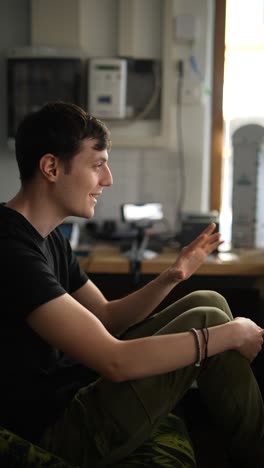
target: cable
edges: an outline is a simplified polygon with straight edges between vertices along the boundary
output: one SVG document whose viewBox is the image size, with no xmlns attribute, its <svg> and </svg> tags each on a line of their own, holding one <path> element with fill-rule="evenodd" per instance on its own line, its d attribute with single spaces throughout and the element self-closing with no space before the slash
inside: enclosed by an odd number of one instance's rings
<svg viewBox="0 0 264 468">
<path fill-rule="evenodd" d="M 183 138 L 182 117 L 182 93 L 184 77 L 184 65 L 183 60 L 178 60 L 178 78 L 177 82 L 176 105 L 176 127 L 178 147 L 179 170 L 180 172 L 180 189 L 178 202 L 177 206 L 176 213 L 175 227 L 176 235 L 181 232 L 182 222 L 182 214 L 186 191 L 186 176 L 185 171 L 184 148 Z"/>
<path fill-rule="evenodd" d="M 149 114 L 156 104 L 160 95 L 161 85 L 161 75 L 160 64 L 157 60 L 156 62 L 153 62 L 153 67 L 152 67 L 154 79 L 154 85 L 153 92 L 148 102 L 145 106 L 139 113 L 134 116 L 130 118 L 126 118 L 122 120 L 115 121 L 111 121 L 111 125 L 115 124 L 119 126 L 122 125 L 127 125 L 135 122 L 139 120 L 142 120 L 149 115 Z"/>
<path fill-rule="evenodd" d="M 160 66 L 159 62 L 154 62 L 153 65 L 154 87 L 152 95 L 149 101 L 143 110 L 137 114 L 134 118 L 132 118 L 133 121 L 137 120 L 141 120 L 145 118 L 149 114 L 156 104 L 160 94 L 161 86 L 161 75 Z"/>
</svg>

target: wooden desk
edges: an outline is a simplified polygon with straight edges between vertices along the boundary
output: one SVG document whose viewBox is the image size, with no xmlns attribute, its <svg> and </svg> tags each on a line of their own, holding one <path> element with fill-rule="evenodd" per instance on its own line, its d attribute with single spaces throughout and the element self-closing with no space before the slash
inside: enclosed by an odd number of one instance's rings
<svg viewBox="0 0 264 468">
<path fill-rule="evenodd" d="M 79 262 L 82 269 L 89 273 L 101 273 L 103 274 L 108 273 L 117 274 L 117 273 L 124 274 L 122 273 L 128 274 L 130 271 L 130 263 L 128 258 L 120 252 L 119 248 L 114 246 L 101 244 L 98 244 L 93 247 L 92 253 L 86 257 L 79 257 Z"/>
<path fill-rule="evenodd" d="M 240 250 L 231 255 L 227 253 L 223 253 L 210 257 L 206 261 L 189 280 L 178 285 L 158 307 L 161 309 L 193 290 L 202 289 L 211 289 L 222 293 L 227 299 L 234 314 L 248 316 L 264 327 L 264 317 L 263 313 L 264 303 L 264 249 L 262 250 Z M 79 257 L 80 264 L 109 300 L 114 299 L 130 293 L 137 288 L 144 285 L 158 274 L 171 265 L 177 254 L 177 250 L 165 248 L 162 253 L 152 260 L 142 260 L 140 277 L 135 284 L 135 277 L 131 274 L 130 263 L 128 257 L 120 253 L 119 248 L 114 246 L 97 244 L 88 257 Z"/>
<path fill-rule="evenodd" d="M 220 253 L 217 255 L 213 255 L 207 258 L 204 264 L 197 270 L 196 274 L 204 276 L 226 275 L 239 276 L 264 276 L 264 250 L 241 250 L 233 253 Z M 145 260 L 142 265 L 141 273 L 159 273 L 170 265 L 177 254 L 174 252 L 165 250 L 161 255 L 151 260 Z"/>
<path fill-rule="evenodd" d="M 225 276 L 229 275 L 234 276 L 247 276 L 264 277 L 264 249 L 258 250 L 238 250 L 233 253 L 222 253 L 209 257 L 203 265 L 197 270 L 196 275 L 209 276 Z M 130 273 L 130 265 L 128 257 L 121 253 L 117 247 L 109 245 L 98 244 L 94 248 L 91 254 L 87 257 L 79 257 L 81 267 L 88 273 Z M 158 274 L 171 265 L 177 256 L 177 250 L 170 248 L 165 248 L 162 253 L 153 259 L 149 260 L 143 260 L 141 266 L 141 274 Z"/>
</svg>

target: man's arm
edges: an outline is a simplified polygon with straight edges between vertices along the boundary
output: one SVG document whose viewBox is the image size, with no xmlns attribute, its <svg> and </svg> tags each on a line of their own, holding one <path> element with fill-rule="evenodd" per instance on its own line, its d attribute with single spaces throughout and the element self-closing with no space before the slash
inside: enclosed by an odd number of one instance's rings
<svg viewBox="0 0 264 468">
<path fill-rule="evenodd" d="M 154 336 L 125 341 L 118 340 L 111 335 L 94 315 L 76 301 L 69 294 L 65 294 L 35 309 L 27 318 L 27 323 L 45 341 L 71 356 L 81 363 L 95 370 L 104 377 L 113 381 L 124 381 L 169 372 L 190 365 L 196 361 L 196 347 L 193 335 L 189 332 L 158 336 Z M 228 323 L 210 328 L 210 336 L 208 352 L 208 356 L 230 349 L 236 349 L 251 360 L 261 348 L 263 341 L 263 330 L 250 320 L 245 318 L 240 318 Z"/>
<path fill-rule="evenodd" d="M 192 242 L 186 247 L 182 249 L 173 265 L 163 272 L 152 281 L 142 288 L 131 294 L 123 298 L 113 301 L 108 302 L 96 287 L 90 281 L 72 295 L 73 297 L 85 307 L 93 312 L 102 322 L 109 331 L 114 334 L 122 333 L 130 326 L 142 320 L 148 316 L 170 292 L 174 287 L 182 281 L 188 279 L 199 267 L 204 261 L 208 254 L 212 253 L 223 242 L 219 240 L 220 233 L 214 233 L 215 224 L 211 224 Z"/>
</svg>

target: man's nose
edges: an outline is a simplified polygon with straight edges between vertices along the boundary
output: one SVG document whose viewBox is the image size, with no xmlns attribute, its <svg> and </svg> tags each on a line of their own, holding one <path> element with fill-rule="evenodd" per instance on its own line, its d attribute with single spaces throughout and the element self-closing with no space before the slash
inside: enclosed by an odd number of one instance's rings
<svg viewBox="0 0 264 468">
<path fill-rule="evenodd" d="M 112 174 L 109 167 L 106 164 L 102 184 L 104 186 L 111 186 L 113 183 L 113 179 Z"/>
</svg>

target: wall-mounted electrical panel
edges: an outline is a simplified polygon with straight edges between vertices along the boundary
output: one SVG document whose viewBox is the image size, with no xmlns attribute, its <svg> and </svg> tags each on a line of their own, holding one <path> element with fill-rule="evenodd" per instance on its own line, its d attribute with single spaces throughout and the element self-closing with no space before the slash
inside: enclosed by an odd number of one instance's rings
<svg viewBox="0 0 264 468">
<path fill-rule="evenodd" d="M 8 142 L 12 146 L 18 123 L 23 119 L 26 114 L 37 110 L 48 101 L 59 100 L 70 102 L 81 106 L 85 106 L 85 83 L 84 74 L 85 68 L 83 63 L 81 51 L 47 47 L 16 47 L 8 50 L 6 58 L 7 84 L 7 94 Z"/>
<path fill-rule="evenodd" d="M 127 127 L 140 121 L 144 118 L 145 122 L 156 120 L 160 120 L 160 109 L 162 93 L 161 86 L 161 70 L 160 63 L 154 60 L 138 59 L 120 59 L 119 58 L 101 58 L 91 59 L 87 61 L 88 71 L 88 85 L 87 106 L 88 110 L 92 115 L 105 120 L 116 128 L 118 124 L 115 120 L 123 120 L 121 125 Z"/>
<path fill-rule="evenodd" d="M 88 106 L 89 112 L 99 118 L 105 118 L 122 119 L 126 117 L 126 102 L 127 80 L 127 62 L 125 59 L 113 58 L 91 58 L 89 62 L 88 87 L 89 91 L 88 96 Z"/>
<path fill-rule="evenodd" d="M 107 120 L 111 133 L 113 147 L 171 148 L 175 149 L 177 137 L 176 124 L 175 62 L 173 54 L 174 0 L 92 0 L 36 0 L 31 0 L 31 28 L 32 46 L 67 47 L 81 48 L 85 58 L 91 65 L 88 74 L 89 82 L 86 101 L 87 110 L 97 116 Z M 99 69 L 95 60 L 109 58 L 119 61 L 118 69 Z M 66 27 L 58 28 L 58 23 L 63 23 Z M 42 27 L 49 23 L 49 28 Z M 143 95 L 148 97 L 144 102 Z M 138 67 L 142 69 L 138 74 Z"/>
</svg>

